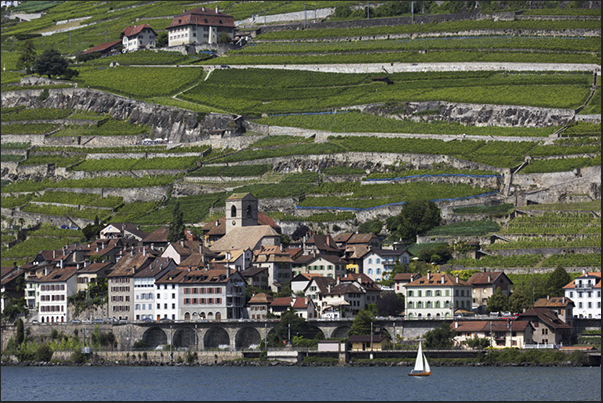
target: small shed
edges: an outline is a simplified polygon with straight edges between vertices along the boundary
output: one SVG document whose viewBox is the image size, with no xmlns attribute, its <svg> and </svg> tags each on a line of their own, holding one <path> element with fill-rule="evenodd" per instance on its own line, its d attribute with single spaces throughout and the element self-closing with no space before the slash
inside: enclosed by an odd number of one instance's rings
<svg viewBox="0 0 603 403">
<path fill-rule="evenodd" d="M 348 340 L 349 343 L 351 343 L 351 351 L 382 351 L 387 340 L 386 336 L 379 334 L 373 335 L 357 335 L 351 336 Z"/>
</svg>

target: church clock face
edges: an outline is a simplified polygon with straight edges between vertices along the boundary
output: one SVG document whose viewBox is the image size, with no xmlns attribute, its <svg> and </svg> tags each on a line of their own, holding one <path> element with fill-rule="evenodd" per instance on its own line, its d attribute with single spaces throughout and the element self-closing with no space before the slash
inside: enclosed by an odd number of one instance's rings
<svg viewBox="0 0 603 403">
<path fill-rule="evenodd" d="M 231 221 L 232 225 L 236 225 L 236 221 L 234 220 L 232 220 L 232 223 Z"/>
</svg>

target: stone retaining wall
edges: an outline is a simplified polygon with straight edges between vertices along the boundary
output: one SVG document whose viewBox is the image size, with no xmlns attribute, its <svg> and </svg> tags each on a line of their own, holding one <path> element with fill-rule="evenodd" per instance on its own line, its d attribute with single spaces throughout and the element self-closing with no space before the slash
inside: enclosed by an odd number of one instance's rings
<svg viewBox="0 0 603 403">
<path fill-rule="evenodd" d="M 23 143 L 29 142 L 33 146 L 40 146 L 45 145 L 45 141 L 46 135 L 44 134 L 2 134 L 1 139 L 2 143 L 20 142 Z"/>
<path fill-rule="evenodd" d="M 141 178 L 162 175 L 170 175 L 175 176 L 187 172 L 187 170 L 166 169 L 146 170 L 106 171 L 67 171 L 65 167 L 62 169 L 57 169 L 55 173 L 58 176 L 62 176 L 67 179 L 85 179 L 105 177 L 132 177 Z"/>
<path fill-rule="evenodd" d="M 562 248 L 536 248 L 516 249 L 494 250 L 487 250 L 488 253 L 493 255 L 502 256 L 533 255 L 543 255 L 547 258 L 555 254 L 586 254 L 601 253 L 601 247 L 564 247 Z"/>
<path fill-rule="evenodd" d="M 23 212 L 16 209 L 1 208 L 2 216 L 11 217 L 16 220 L 23 219 L 25 222 L 25 227 L 32 227 L 40 223 L 46 223 L 60 227 L 63 225 L 70 227 L 75 223 L 78 227 L 82 228 L 89 224 L 93 224 L 95 220 L 91 220 L 80 218 L 71 218 L 60 216 L 55 216 L 37 213 L 33 213 Z"/>
</svg>

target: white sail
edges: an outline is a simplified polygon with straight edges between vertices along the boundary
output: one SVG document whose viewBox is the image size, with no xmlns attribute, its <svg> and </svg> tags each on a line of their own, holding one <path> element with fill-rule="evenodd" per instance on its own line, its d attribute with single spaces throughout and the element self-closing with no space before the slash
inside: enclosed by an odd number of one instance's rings
<svg viewBox="0 0 603 403">
<path fill-rule="evenodd" d="M 415 373 L 424 371 L 423 360 L 423 354 L 422 352 L 421 341 L 419 347 L 417 354 L 416 360 L 413 372 Z"/>
<path fill-rule="evenodd" d="M 423 355 L 425 370 L 425 372 L 431 372 L 430 369 L 430 367 L 426 358 L 424 354 Z"/>
</svg>

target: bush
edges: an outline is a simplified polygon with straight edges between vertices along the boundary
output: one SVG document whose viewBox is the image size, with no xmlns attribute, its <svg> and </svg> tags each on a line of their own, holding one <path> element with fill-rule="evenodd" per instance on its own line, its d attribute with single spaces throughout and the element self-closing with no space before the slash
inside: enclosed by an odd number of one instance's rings
<svg viewBox="0 0 603 403">
<path fill-rule="evenodd" d="M 82 364 L 86 362 L 88 360 L 85 354 L 80 351 L 76 351 L 72 353 L 71 357 L 71 361 L 76 364 Z"/>
<path fill-rule="evenodd" d="M 36 351 L 35 354 L 35 361 L 40 362 L 47 362 L 51 361 L 53 355 L 53 351 L 49 345 L 45 344 L 39 346 Z"/>
</svg>

